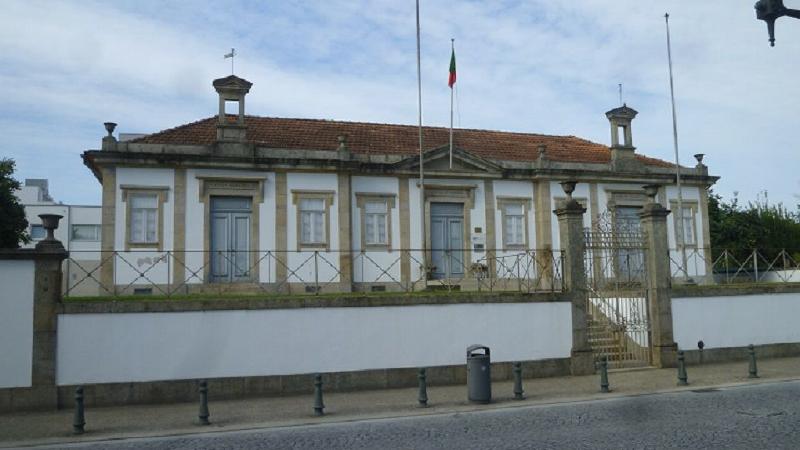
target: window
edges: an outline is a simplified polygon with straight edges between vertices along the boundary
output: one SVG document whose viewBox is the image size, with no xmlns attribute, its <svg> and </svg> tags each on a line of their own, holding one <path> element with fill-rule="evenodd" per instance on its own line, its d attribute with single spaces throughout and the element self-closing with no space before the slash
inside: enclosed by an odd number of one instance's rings
<svg viewBox="0 0 800 450">
<path fill-rule="evenodd" d="M 77 241 L 100 241 L 100 225 L 88 224 L 76 224 L 72 226 L 72 232 L 71 236 L 72 240 Z"/>
<path fill-rule="evenodd" d="M 683 241 L 685 246 L 697 246 L 696 222 L 695 218 L 699 209 L 697 202 L 694 200 L 684 200 L 682 204 L 682 214 L 678 214 L 677 200 L 670 200 L 670 208 L 672 211 L 673 228 L 675 233 L 675 242 L 677 247 L 679 230 L 683 231 Z M 679 215 L 683 217 L 678 218 Z"/>
<path fill-rule="evenodd" d="M 696 240 L 694 222 L 694 210 L 690 207 L 684 206 L 683 209 L 682 219 L 683 221 L 683 236 L 685 245 L 696 245 Z"/>
<path fill-rule="evenodd" d="M 392 235 L 391 212 L 395 205 L 395 193 L 365 192 L 355 192 L 356 204 L 360 211 L 360 240 L 362 249 L 391 251 L 392 241 Z"/>
<path fill-rule="evenodd" d="M 320 198 L 308 198 L 306 199 L 301 199 L 299 203 L 300 227 L 300 243 L 305 244 L 326 244 L 325 211 L 326 213 L 325 200 Z"/>
<path fill-rule="evenodd" d="M 497 205 L 501 212 L 502 245 L 504 249 L 525 249 L 528 245 L 528 215 L 531 209 L 531 199 L 520 197 L 497 197 Z"/>
<path fill-rule="evenodd" d="M 130 205 L 129 239 L 130 243 L 145 244 L 158 244 L 158 216 L 159 202 L 157 194 L 132 194 L 127 198 Z"/>
<path fill-rule="evenodd" d="M 525 246 L 525 235 L 524 231 L 525 227 L 525 221 L 524 208 L 522 204 L 506 204 L 504 210 L 504 218 L 503 229 L 505 240 L 505 244 L 508 246 Z"/>
<path fill-rule="evenodd" d="M 31 227 L 30 234 L 32 239 L 35 240 L 41 240 L 45 238 L 46 234 L 42 224 L 32 224 Z"/>
<path fill-rule="evenodd" d="M 388 241 L 388 233 L 387 220 L 388 210 L 386 201 L 368 201 L 364 203 L 365 244 L 370 245 L 386 245 Z"/>
</svg>

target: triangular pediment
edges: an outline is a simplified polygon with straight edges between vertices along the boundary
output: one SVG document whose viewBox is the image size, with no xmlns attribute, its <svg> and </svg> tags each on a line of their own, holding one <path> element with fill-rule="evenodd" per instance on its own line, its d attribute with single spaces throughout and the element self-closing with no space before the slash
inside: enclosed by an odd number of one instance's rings
<svg viewBox="0 0 800 450">
<path fill-rule="evenodd" d="M 443 146 L 426 151 L 423 155 L 423 160 L 424 170 L 429 171 L 450 171 L 462 173 L 495 173 L 499 172 L 503 169 L 493 162 L 475 155 L 457 147 L 453 148 L 453 159 L 452 170 L 450 166 L 450 157 L 449 146 Z M 418 170 L 420 165 L 418 156 L 413 156 L 402 160 L 396 164 L 396 169 L 401 170 Z"/>
</svg>

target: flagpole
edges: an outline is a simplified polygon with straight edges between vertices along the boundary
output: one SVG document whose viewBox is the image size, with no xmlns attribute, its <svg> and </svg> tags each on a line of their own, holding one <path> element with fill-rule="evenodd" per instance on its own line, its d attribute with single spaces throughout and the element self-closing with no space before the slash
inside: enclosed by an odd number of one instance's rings
<svg viewBox="0 0 800 450">
<path fill-rule="evenodd" d="M 676 166 L 677 202 L 677 213 L 676 217 L 677 225 L 675 228 L 676 244 L 681 254 L 681 259 L 682 269 L 687 282 L 691 280 L 688 274 L 688 266 L 685 245 L 683 214 L 683 200 L 679 156 L 679 152 L 677 128 L 677 120 L 675 104 L 671 51 L 671 46 L 669 26 L 669 15 L 667 12 L 665 16 L 667 43 L 669 72 L 672 114 L 673 130 L 673 140 Z"/>
<path fill-rule="evenodd" d="M 449 146 L 449 164 L 451 171 L 453 168 L 453 92 L 454 88 L 452 84 L 450 87 L 451 91 L 450 106 L 450 123 Z M 451 38 L 451 51 L 454 55 L 454 38 Z"/>
<path fill-rule="evenodd" d="M 419 145 L 419 172 L 420 182 L 419 186 L 420 194 L 420 212 L 421 234 L 422 241 L 421 245 L 422 251 L 422 266 L 423 273 L 420 278 L 425 282 L 427 281 L 427 252 L 426 250 L 427 244 L 425 224 L 425 206 L 423 158 L 423 140 L 422 117 L 422 100 L 421 77 L 421 58 L 420 31 L 419 0 L 416 0 L 416 33 L 417 55 L 418 100 L 418 123 Z"/>
</svg>

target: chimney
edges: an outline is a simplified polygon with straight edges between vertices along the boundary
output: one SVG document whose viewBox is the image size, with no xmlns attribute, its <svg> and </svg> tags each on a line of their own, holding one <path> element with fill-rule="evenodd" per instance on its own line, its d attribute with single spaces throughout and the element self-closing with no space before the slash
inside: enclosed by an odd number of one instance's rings
<svg viewBox="0 0 800 450">
<path fill-rule="evenodd" d="M 631 123 L 638 113 L 637 111 L 624 105 L 606 112 L 606 116 L 609 121 L 611 132 L 611 165 L 614 170 L 625 171 L 635 170 L 639 164 L 634 158 L 635 150 L 632 141 Z"/>
<path fill-rule="evenodd" d="M 226 77 L 214 80 L 212 84 L 219 96 L 219 108 L 217 130 L 217 141 L 226 142 L 246 142 L 245 107 L 245 97 L 253 83 L 233 75 Z M 226 116 L 226 106 L 232 104 L 237 107 L 237 113 L 232 117 Z"/>
</svg>

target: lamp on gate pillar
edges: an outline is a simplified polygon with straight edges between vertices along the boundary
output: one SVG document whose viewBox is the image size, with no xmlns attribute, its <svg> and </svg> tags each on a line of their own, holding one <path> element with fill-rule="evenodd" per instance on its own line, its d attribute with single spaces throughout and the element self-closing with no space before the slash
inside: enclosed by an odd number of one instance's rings
<svg viewBox="0 0 800 450">
<path fill-rule="evenodd" d="M 755 3 L 756 16 L 758 20 L 763 20 L 767 23 L 769 36 L 770 45 L 774 47 L 775 43 L 774 30 L 774 24 L 777 19 L 784 16 L 800 19 L 800 10 L 786 8 L 783 3 L 783 0 L 760 0 Z"/>
</svg>

